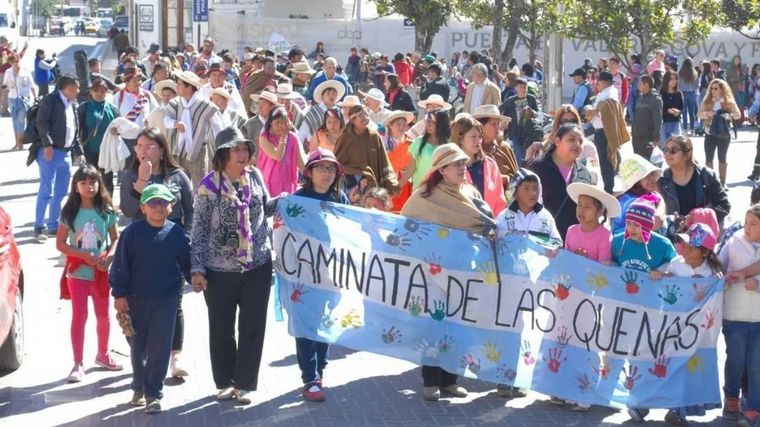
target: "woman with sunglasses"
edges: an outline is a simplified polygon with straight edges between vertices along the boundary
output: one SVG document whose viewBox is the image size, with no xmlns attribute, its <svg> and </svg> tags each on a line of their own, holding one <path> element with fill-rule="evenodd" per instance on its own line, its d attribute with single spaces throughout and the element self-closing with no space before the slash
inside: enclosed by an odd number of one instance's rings
<svg viewBox="0 0 760 427">
<path fill-rule="evenodd" d="M 721 79 L 713 79 L 709 85 L 709 91 L 705 96 L 697 116 L 704 120 L 706 133 L 704 142 L 705 152 L 705 163 L 708 168 L 713 169 L 713 163 L 716 147 L 718 152 L 720 184 L 725 185 L 727 168 L 727 153 L 731 139 L 730 128 L 732 121 L 741 118 L 741 112 L 735 100 L 732 92 L 727 82 Z"/>
<path fill-rule="evenodd" d="M 193 188 L 190 180 L 173 157 L 166 138 L 157 128 L 146 128 L 139 133 L 134 147 L 135 153 L 135 159 L 131 168 L 124 171 L 120 191 L 120 209 L 125 216 L 132 220 L 143 219 L 144 215 L 140 209 L 140 198 L 145 187 L 151 184 L 164 184 L 174 196 L 175 201 L 167 219 L 183 227 L 185 234 L 190 236 L 193 219 Z M 188 375 L 187 370 L 182 366 L 179 355 L 183 349 L 184 331 L 184 319 L 182 307 L 182 299 L 183 291 L 178 294 L 178 308 L 175 322 L 172 349 L 172 357 L 170 361 L 170 373 L 172 377 L 183 377 Z"/>
<path fill-rule="evenodd" d="M 665 202 L 666 214 L 685 216 L 696 208 L 710 208 L 714 210 L 721 228 L 724 219 L 730 211 L 731 206 L 726 192 L 711 169 L 697 165 L 693 158 L 693 142 L 686 136 L 671 136 L 666 142 L 664 150 L 665 161 L 668 167 L 664 170 L 658 183 Z"/>
</svg>

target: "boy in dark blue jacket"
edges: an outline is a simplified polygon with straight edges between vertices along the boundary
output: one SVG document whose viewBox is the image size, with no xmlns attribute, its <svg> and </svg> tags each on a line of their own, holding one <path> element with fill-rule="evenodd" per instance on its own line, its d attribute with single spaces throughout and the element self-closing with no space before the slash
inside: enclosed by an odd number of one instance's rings
<svg viewBox="0 0 760 427">
<path fill-rule="evenodd" d="M 168 220 L 175 198 L 169 189 L 163 184 L 150 184 L 143 190 L 140 200 L 140 208 L 146 218 L 134 222 L 123 231 L 118 242 L 115 257 L 110 270 L 109 280 L 115 300 L 114 305 L 118 313 L 129 313 L 136 335 L 129 337 L 133 375 L 132 387 L 134 394 L 130 403 L 135 406 L 146 406 L 145 413 L 156 413 L 161 411 L 160 401 L 162 394 L 163 381 L 166 375 L 170 357 L 177 306 L 178 286 L 181 274 L 186 280 L 190 278 L 190 250 L 189 243 L 181 227 Z"/>
</svg>

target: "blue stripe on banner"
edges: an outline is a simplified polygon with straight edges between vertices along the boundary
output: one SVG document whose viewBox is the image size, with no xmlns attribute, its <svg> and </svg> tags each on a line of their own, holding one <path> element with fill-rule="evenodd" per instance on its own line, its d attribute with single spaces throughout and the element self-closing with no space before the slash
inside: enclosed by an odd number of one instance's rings
<svg viewBox="0 0 760 427">
<path fill-rule="evenodd" d="M 290 196 L 280 201 L 274 232 L 279 298 L 288 315 L 290 334 L 391 356 L 422 364 L 439 366 L 464 376 L 513 385 L 589 404 L 661 408 L 720 403 L 715 345 L 721 320 L 722 288 L 721 280 L 672 278 L 652 282 L 643 274 L 605 266 L 562 250 L 555 256 L 527 238 L 514 236 L 496 242 L 496 260 L 489 240 L 460 231 L 401 217 Z"/>
</svg>

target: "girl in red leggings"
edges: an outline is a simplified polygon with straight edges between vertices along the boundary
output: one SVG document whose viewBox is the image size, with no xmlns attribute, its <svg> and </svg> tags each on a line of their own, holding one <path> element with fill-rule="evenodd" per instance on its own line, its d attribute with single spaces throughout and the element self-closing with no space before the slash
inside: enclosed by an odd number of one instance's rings
<svg viewBox="0 0 760 427">
<path fill-rule="evenodd" d="M 109 316 L 109 291 L 107 271 L 112 259 L 118 237 L 117 216 L 113 208 L 109 194 L 97 169 L 91 165 L 86 165 L 79 168 L 74 174 L 68 199 L 61 211 L 61 225 L 58 230 L 56 248 L 67 257 L 65 272 L 65 288 L 62 284 L 62 294 L 70 296 L 72 306 L 71 339 L 74 358 L 74 365 L 68 377 L 68 382 L 81 382 L 85 373 L 83 363 L 84 331 L 88 313 L 88 297 L 92 297 L 97 322 L 98 350 L 95 360 L 96 365 L 109 370 L 121 370 L 122 366 L 115 363 L 108 353 L 108 345 L 110 325 Z"/>
</svg>

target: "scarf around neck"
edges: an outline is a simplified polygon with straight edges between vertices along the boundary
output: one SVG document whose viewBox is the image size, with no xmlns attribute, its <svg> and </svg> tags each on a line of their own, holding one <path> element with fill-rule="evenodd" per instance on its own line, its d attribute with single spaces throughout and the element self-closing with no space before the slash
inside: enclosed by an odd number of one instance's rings
<svg viewBox="0 0 760 427">
<path fill-rule="evenodd" d="M 487 235 L 489 231 L 495 228 L 495 222 L 475 188 L 468 184 L 459 186 L 442 182 L 436 186 L 428 197 L 421 196 L 425 189 L 424 185 L 417 189 L 403 207 L 402 215 L 443 225 L 449 227 L 456 228 L 483 235 Z"/>
<path fill-rule="evenodd" d="M 223 172 L 214 171 L 202 179 L 197 190 L 199 196 L 216 197 L 220 203 L 222 199 L 227 199 L 235 206 L 237 213 L 237 259 L 241 266 L 249 271 L 253 266 L 253 259 L 251 250 L 252 244 L 252 234 L 250 218 L 250 208 L 252 197 L 250 175 L 245 170 L 237 181 L 238 185 L 237 190 L 232 180 Z"/>
</svg>

